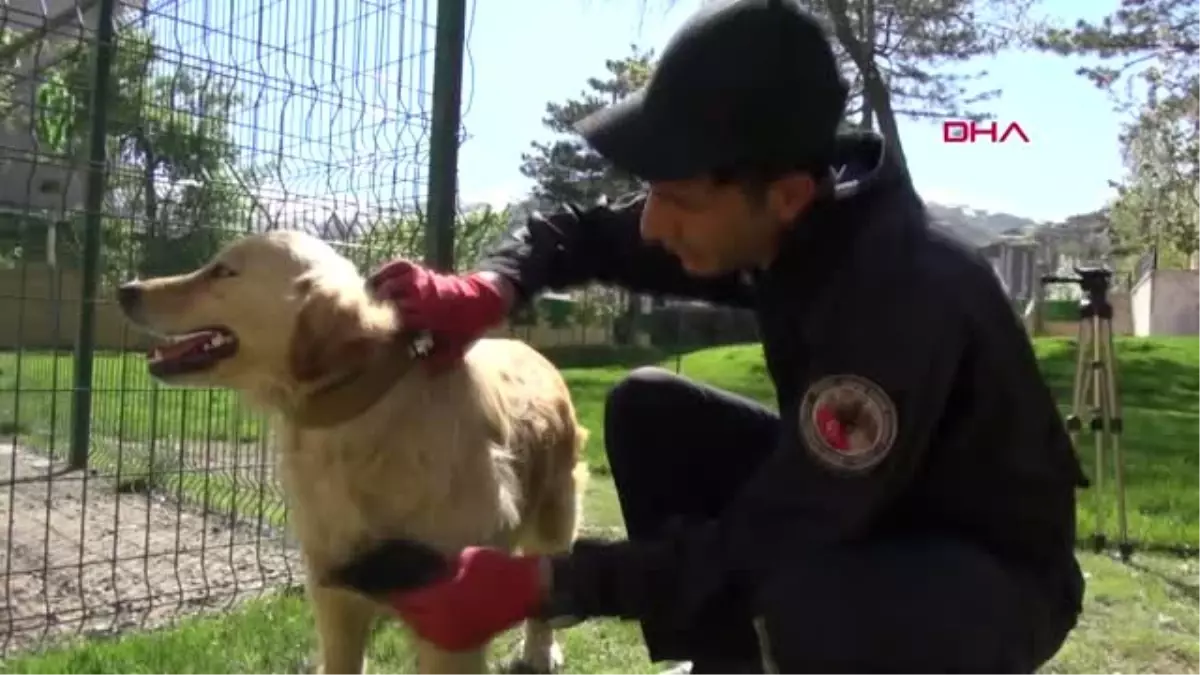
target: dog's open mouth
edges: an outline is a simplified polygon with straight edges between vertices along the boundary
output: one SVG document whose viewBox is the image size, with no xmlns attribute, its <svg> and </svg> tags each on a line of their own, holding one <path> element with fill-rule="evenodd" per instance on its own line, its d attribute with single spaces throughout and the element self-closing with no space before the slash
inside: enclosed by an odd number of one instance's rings
<svg viewBox="0 0 1200 675">
<path fill-rule="evenodd" d="M 231 357 L 237 352 L 238 342 L 236 335 L 228 329 L 221 327 L 209 327 L 183 334 L 168 337 L 166 341 L 152 348 L 147 355 L 149 372 L 155 376 L 173 376 L 202 371 L 210 368 L 223 359 Z"/>
</svg>

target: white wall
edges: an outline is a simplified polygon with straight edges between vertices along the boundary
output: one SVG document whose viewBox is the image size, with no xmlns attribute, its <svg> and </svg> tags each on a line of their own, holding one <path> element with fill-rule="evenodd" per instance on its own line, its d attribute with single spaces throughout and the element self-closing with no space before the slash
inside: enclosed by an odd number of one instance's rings
<svg viewBox="0 0 1200 675">
<path fill-rule="evenodd" d="M 20 53 L 13 71 L 9 73 L 13 99 L 19 102 L 20 108 L 0 126 L 0 145 L 4 150 L 0 155 L 0 204 L 17 209 L 32 209 L 59 212 L 81 208 L 83 202 L 85 177 L 78 160 L 57 156 L 50 148 L 40 148 L 34 139 L 34 120 L 36 116 L 35 81 L 34 76 L 56 61 L 60 51 L 64 48 L 93 38 L 98 15 L 98 3 L 93 3 L 83 15 L 82 25 L 73 11 L 77 3 L 72 0 L 34 0 L 10 0 L 1 14 L 8 22 L 8 28 L 19 35 L 43 26 L 55 17 L 66 12 L 70 19 Z"/>
<path fill-rule="evenodd" d="M 1200 275 L 1197 270 L 1155 270 L 1154 275 L 1153 309 L 1151 325 L 1152 335 L 1195 335 L 1200 333 Z"/>
<path fill-rule="evenodd" d="M 1153 274 L 1146 274 L 1135 284 L 1131 292 L 1131 309 L 1133 328 L 1133 334 L 1140 337 L 1151 335 L 1152 300 L 1154 280 Z"/>
</svg>

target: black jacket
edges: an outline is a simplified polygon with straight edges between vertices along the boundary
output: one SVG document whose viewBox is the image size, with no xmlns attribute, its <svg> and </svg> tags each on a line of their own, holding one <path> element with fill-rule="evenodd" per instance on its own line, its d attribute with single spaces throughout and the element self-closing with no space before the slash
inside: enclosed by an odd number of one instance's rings
<svg viewBox="0 0 1200 675">
<path fill-rule="evenodd" d="M 928 217 L 905 172 L 891 162 L 879 136 L 858 135 L 842 139 L 837 186 L 794 225 L 770 269 L 709 279 L 689 278 L 672 255 L 638 237 L 641 200 L 535 218 L 496 248 L 481 266 L 509 278 L 526 298 L 543 289 L 560 289 L 597 281 L 647 293 L 670 294 L 753 308 L 757 314 L 768 369 L 776 390 L 783 432 L 775 451 L 720 520 L 690 525 L 658 543 L 582 541 L 556 568 L 572 611 L 581 615 L 638 618 L 667 615 L 681 623 L 734 585 L 754 585 L 782 559 L 815 547 L 847 545 L 894 533 L 937 534 L 969 541 L 1030 578 L 1067 613 L 1077 612 L 1083 585 L 1074 558 L 1076 487 L 1085 483 L 1050 392 L 1042 380 L 1028 337 L 987 261 L 928 226 Z M 821 393 L 857 388 L 876 402 L 861 453 L 832 451 L 820 431 Z"/>
</svg>

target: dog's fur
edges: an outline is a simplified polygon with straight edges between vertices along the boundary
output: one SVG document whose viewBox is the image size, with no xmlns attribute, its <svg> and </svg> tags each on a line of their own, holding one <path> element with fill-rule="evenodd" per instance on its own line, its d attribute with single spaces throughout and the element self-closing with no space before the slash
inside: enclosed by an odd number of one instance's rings
<svg viewBox="0 0 1200 675">
<path fill-rule="evenodd" d="M 486 544 L 535 553 L 567 551 L 575 537 L 586 470 L 578 457 L 587 432 L 578 426 L 568 389 L 554 366 L 531 348 L 515 340 L 482 339 L 469 350 L 462 364 L 436 376 L 410 360 L 394 309 L 370 296 L 358 268 L 319 239 L 296 232 L 274 232 L 236 240 L 203 268 L 184 275 L 128 283 L 124 307 L 131 320 L 155 332 L 172 336 L 219 324 L 238 337 L 238 351 L 207 370 L 163 379 L 175 384 L 229 387 L 272 415 L 291 524 L 301 543 L 320 646 L 322 670 L 327 673 L 362 673 L 370 625 L 382 607 L 359 595 L 320 584 L 327 573 L 375 542 L 388 537 L 411 537 L 449 553 L 468 545 Z M 561 665 L 552 630 L 542 622 L 530 621 L 526 626 L 521 660 L 527 668 L 545 672 Z M 419 672 L 486 672 L 485 652 L 447 653 L 417 641 Z M 355 397 L 355 388 L 373 378 L 380 396 Z M 392 382 L 379 383 L 380 373 L 390 373 Z"/>
</svg>

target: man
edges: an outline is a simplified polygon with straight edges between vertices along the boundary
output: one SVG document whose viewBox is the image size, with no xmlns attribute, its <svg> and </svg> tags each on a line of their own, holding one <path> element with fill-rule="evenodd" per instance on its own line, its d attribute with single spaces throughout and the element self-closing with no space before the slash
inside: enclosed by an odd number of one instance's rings
<svg viewBox="0 0 1200 675">
<path fill-rule="evenodd" d="M 579 541 L 571 554 L 547 560 L 473 547 L 427 576 L 427 551 L 413 542 L 395 542 L 347 568 L 339 581 L 366 590 L 391 587 L 390 602 L 420 636 L 449 649 L 474 647 L 532 614 L 565 621 L 610 616 L 640 621 L 652 660 L 692 660 L 695 672 L 1031 672 L 1056 653 L 1079 614 L 1084 582 L 1074 557 L 1076 487 L 1085 483 L 1024 331 L 987 263 L 930 230 L 922 203 L 881 137 L 866 133 L 837 135 L 847 93 L 826 35 L 792 0 L 738 0 L 707 5 L 671 40 L 646 90 L 579 123 L 579 130 L 597 152 L 649 184 L 648 194 L 616 204 L 534 217 L 489 255 L 475 274 L 449 277 L 405 262 L 384 267 L 373 279 L 379 294 L 395 299 L 410 325 L 430 329 L 441 339 L 430 365 L 452 363 L 472 341 L 537 292 L 599 281 L 642 292 L 684 296 L 755 309 L 779 412 L 660 370 L 639 369 L 611 390 L 605 416 L 606 446 L 628 533 L 627 542 Z"/>
</svg>

